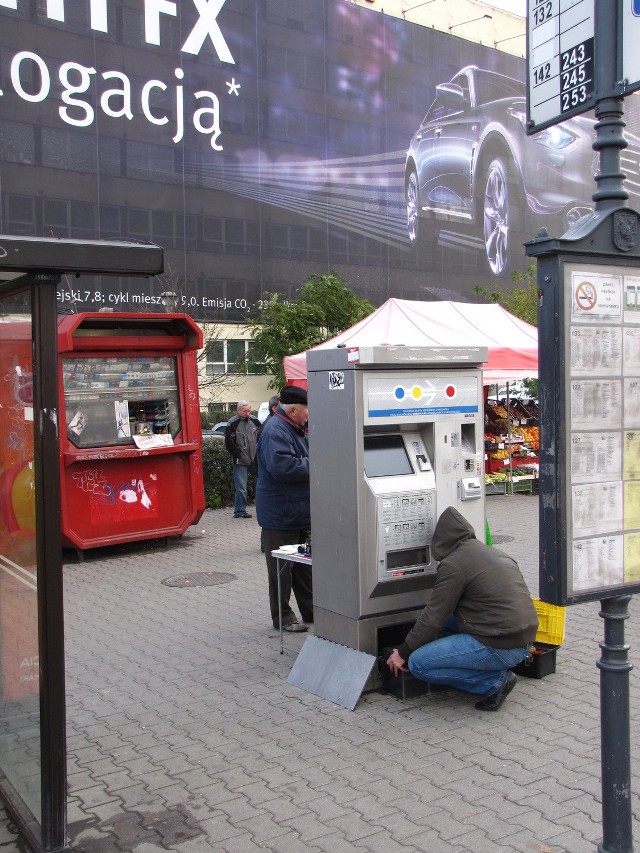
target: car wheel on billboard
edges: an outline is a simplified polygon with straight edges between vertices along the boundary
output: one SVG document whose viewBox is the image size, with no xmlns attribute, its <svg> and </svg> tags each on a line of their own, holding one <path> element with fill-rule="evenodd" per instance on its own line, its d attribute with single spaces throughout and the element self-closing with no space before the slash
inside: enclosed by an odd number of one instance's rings
<svg viewBox="0 0 640 853">
<path fill-rule="evenodd" d="M 485 173 L 482 218 L 486 257 L 489 266 L 494 276 L 499 277 L 506 273 L 513 240 L 513 213 L 515 209 L 515 191 L 508 178 L 508 170 L 502 157 L 496 157 L 490 161 Z"/>
<path fill-rule="evenodd" d="M 411 242 L 417 242 L 419 235 L 419 215 L 420 209 L 418 179 L 417 174 L 415 170 L 410 172 L 405 185 L 408 236 Z"/>
</svg>

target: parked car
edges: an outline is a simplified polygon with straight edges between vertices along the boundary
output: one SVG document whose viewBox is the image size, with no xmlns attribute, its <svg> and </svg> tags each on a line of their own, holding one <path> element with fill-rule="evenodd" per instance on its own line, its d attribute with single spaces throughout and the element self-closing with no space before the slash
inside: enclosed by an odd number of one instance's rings
<svg viewBox="0 0 640 853">
<path fill-rule="evenodd" d="M 592 149 L 594 123 L 592 119 L 580 116 L 527 137 L 525 87 L 520 81 L 472 66 L 460 70 L 450 81 L 436 86 L 436 97 L 409 145 L 405 168 L 405 192 L 408 235 L 411 241 L 419 241 L 422 218 L 440 213 L 482 227 L 487 262 L 492 273 L 498 277 L 507 271 L 509 256 L 515 245 L 514 232 L 524 232 L 526 224 L 525 212 L 540 216 L 554 215 L 560 217 L 562 233 L 579 218 L 592 210 L 593 176 L 597 162 Z M 538 217 L 535 224 L 536 232 L 542 223 Z M 520 240 L 516 249 L 523 252 Z"/>
<path fill-rule="evenodd" d="M 224 432 L 218 431 L 211 429 L 202 429 L 202 437 L 203 441 L 213 439 L 211 440 L 215 440 L 224 441 L 225 436 Z"/>
<path fill-rule="evenodd" d="M 222 422 L 219 422 L 209 429 L 202 429 L 202 436 L 203 440 L 211 439 L 224 441 L 227 424 L 227 420 Z"/>
</svg>

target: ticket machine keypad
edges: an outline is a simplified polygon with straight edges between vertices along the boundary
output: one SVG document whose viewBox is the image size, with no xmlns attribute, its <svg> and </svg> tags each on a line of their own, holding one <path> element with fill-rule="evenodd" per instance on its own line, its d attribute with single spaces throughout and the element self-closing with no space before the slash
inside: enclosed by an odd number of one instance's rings
<svg viewBox="0 0 640 853">
<path fill-rule="evenodd" d="M 430 565 L 428 544 L 430 544 L 435 524 L 436 499 L 435 491 L 412 491 L 377 496 L 378 562 L 378 575 L 380 580 L 395 578 L 425 572 Z"/>
</svg>

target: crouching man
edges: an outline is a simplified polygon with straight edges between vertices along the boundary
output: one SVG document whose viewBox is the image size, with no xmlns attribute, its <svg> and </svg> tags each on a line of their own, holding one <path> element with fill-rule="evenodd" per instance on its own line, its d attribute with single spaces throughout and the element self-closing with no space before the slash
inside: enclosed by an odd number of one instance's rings
<svg viewBox="0 0 640 853">
<path fill-rule="evenodd" d="M 430 683 L 446 685 L 482 697 L 474 706 L 480 711 L 497 711 L 518 680 L 510 670 L 524 659 L 529 652 L 538 627 L 538 619 L 530 594 L 516 562 L 504 553 L 478 541 L 473 528 L 455 508 L 449 506 L 439 517 L 432 540 L 432 554 L 439 563 L 435 582 L 429 602 L 402 644 L 388 657 L 387 664 L 394 675 L 409 670 L 415 677 Z"/>
</svg>

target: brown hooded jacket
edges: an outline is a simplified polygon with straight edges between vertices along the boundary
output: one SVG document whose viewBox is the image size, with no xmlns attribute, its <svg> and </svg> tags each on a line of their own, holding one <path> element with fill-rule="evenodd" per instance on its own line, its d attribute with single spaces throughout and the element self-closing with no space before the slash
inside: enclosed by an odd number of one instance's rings
<svg viewBox="0 0 640 853">
<path fill-rule="evenodd" d="M 486 646 L 502 649 L 519 648 L 533 642 L 538 626 L 537 615 L 528 589 L 516 562 L 503 552 L 479 542 L 470 523 L 454 507 L 447 507 L 437 522 L 432 541 L 433 557 L 439 561 L 436 579 L 429 601 L 414 626 L 398 649 L 399 655 L 406 661 L 412 651 L 438 637 L 447 619 L 454 614 L 460 631 L 471 635 Z"/>
</svg>

